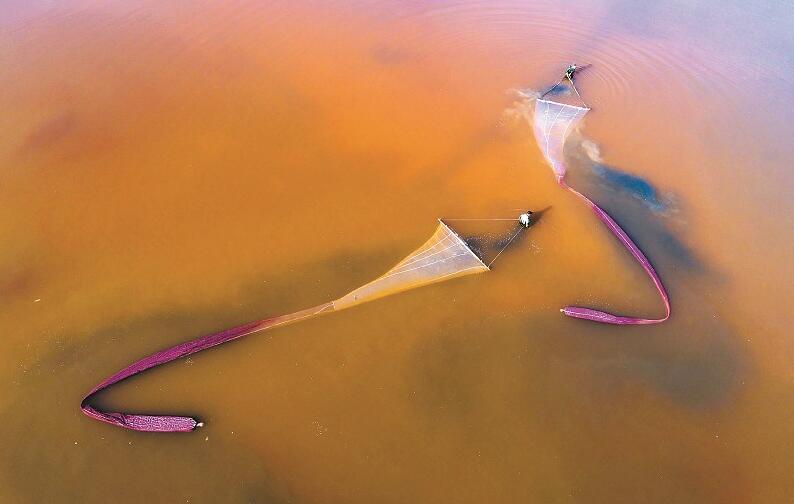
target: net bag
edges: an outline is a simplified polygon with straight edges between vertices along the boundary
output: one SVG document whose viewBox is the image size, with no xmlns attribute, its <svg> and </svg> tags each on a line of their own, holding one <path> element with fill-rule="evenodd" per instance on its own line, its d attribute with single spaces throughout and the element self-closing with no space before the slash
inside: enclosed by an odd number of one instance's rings
<svg viewBox="0 0 794 504">
<path fill-rule="evenodd" d="M 88 404 L 93 395 L 127 378 L 147 370 L 233 340 L 258 332 L 350 307 L 392 294 L 470 274 L 485 272 L 490 270 L 455 232 L 440 220 L 434 234 L 424 244 L 377 279 L 335 300 L 310 308 L 289 314 L 257 321 L 209 335 L 157 352 L 130 365 L 98 384 L 86 395 L 81 404 L 83 413 L 94 419 L 131 430 L 158 432 L 189 432 L 201 425 L 195 418 L 184 416 L 148 415 L 101 411 Z"/>
<path fill-rule="evenodd" d="M 663 301 L 665 308 L 665 314 L 662 318 L 652 319 L 622 316 L 594 309 L 576 306 L 566 306 L 561 311 L 567 316 L 604 323 L 621 325 L 654 324 L 666 321 L 669 317 L 671 312 L 669 297 L 661 280 L 651 263 L 639 248 L 613 218 L 586 196 L 568 185 L 565 181 L 567 168 L 564 155 L 564 146 L 570 132 L 574 130 L 585 115 L 590 109 L 538 98 L 536 101 L 533 119 L 533 129 L 534 135 L 544 157 L 552 169 L 560 185 L 583 200 L 640 264 L 652 280 Z"/>
</svg>

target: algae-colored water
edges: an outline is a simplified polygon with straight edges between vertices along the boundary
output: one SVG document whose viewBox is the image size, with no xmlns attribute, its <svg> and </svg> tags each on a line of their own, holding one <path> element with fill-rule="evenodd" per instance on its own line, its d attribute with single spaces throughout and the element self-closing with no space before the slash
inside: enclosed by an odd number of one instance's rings
<svg viewBox="0 0 794 504">
<path fill-rule="evenodd" d="M 792 203 L 794 68 L 794 15 L 786 2 L 287 2 L 10 2 L 0 10 L 0 502 L 170 502 L 359 503 L 386 502 L 773 503 L 794 499 L 791 301 L 794 295 Z M 155 350 L 227 327 L 328 301 L 381 274 L 431 235 L 438 217 L 499 217 L 549 206 L 542 220 L 501 256 L 493 271 L 386 298 L 340 313 L 251 337 L 130 379 L 98 397 L 99 405 L 126 411 L 195 414 L 207 424 L 197 433 L 176 435 L 139 434 L 90 421 L 78 409 L 83 394 L 107 375 Z M 510 90 L 550 85 L 570 61 L 593 64 L 577 82 L 592 110 L 570 144 L 572 181 L 609 210 L 652 259 L 671 294 L 675 314 L 668 323 L 651 327 L 610 327 L 564 318 L 557 309 L 567 304 L 583 304 L 638 315 L 659 315 L 662 308 L 643 272 L 583 205 L 556 185 Z"/>
</svg>

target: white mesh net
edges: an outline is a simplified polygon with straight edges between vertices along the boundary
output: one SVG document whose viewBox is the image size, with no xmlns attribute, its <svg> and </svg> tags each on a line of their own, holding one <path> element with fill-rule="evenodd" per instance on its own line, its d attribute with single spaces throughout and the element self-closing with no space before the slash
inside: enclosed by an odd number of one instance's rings
<svg viewBox="0 0 794 504">
<path fill-rule="evenodd" d="M 534 134 L 544 156 L 551 166 L 559 181 L 565 176 L 566 168 L 564 161 L 563 148 L 569 133 L 575 129 L 577 124 L 590 109 L 541 99 L 536 99 L 533 127 Z"/>
<path fill-rule="evenodd" d="M 482 272 L 490 270 L 461 238 L 444 223 L 439 220 L 439 225 L 430 239 L 382 276 L 338 299 L 332 303 L 337 310 L 398 292 L 465 275 Z"/>
</svg>

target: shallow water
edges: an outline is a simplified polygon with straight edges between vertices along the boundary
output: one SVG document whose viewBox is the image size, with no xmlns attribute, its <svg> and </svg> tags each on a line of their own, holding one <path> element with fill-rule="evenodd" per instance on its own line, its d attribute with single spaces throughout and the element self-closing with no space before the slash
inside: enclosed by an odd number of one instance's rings
<svg viewBox="0 0 794 504">
<path fill-rule="evenodd" d="M 0 7 L 0 317 L 0 423 L 0 502 L 273 502 L 525 502 L 770 503 L 794 499 L 792 367 L 792 226 L 794 59 L 794 13 L 785 2 L 350 2 L 24 2 L 13 0 Z M 128 411 L 196 414 L 206 427 L 188 435 L 140 434 L 89 421 L 77 408 L 83 394 L 104 377 L 152 351 L 226 327 L 326 302 L 381 274 L 431 235 L 437 217 L 504 217 L 526 208 L 551 208 L 488 272 L 417 290 L 214 349 L 129 380 L 100 396 L 98 404 Z M 563 318 L 557 308 L 578 303 L 639 315 L 661 314 L 661 307 L 641 269 L 577 200 L 557 186 L 535 145 L 515 89 L 548 87 L 570 61 L 593 64 L 577 81 L 592 110 L 570 144 L 572 182 L 606 207 L 653 260 L 671 293 L 674 315 L 668 323 L 651 327 L 609 327 Z"/>
</svg>

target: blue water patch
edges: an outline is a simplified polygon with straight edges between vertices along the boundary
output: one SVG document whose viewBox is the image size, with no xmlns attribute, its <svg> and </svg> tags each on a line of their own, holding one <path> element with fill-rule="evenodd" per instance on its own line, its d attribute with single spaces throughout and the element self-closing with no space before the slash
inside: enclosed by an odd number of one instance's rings
<svg viewBox="0 0 794 504">
<path fill-rule="evenodd" d="M 634 197 L 640 200 L 653 211 L 660 212 L 667 210 L 667 206 L 659 196 L 659 192 L 652 184 L 642 177 L 624 172 L 596 162 L 593 166 L 593 171 L 611 187 L 628 193 Z"/>
<path fill-rule="evenodd" d="M 565 83 L 560 83 L 556 84 L 551 88 L 545 91 L 545 97 L 554 96 L 566 96 L 571 95 L 571 90 L 570 86 Z"/>
</svg>

